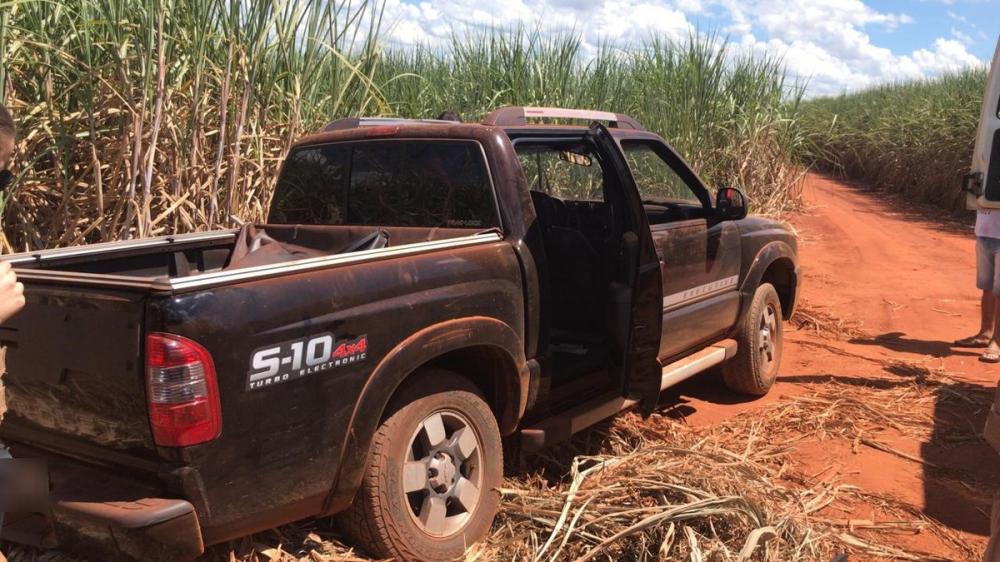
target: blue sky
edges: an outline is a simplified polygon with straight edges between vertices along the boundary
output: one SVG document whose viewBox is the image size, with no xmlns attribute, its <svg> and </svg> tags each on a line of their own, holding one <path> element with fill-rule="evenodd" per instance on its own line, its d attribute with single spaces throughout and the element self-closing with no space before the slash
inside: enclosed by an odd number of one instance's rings
<svg viewBox="0 0 1000 562">
<path fill-rule="evenodd" d="M 928 37 L 952 37 L 966 42 L 969 52 L 984 60 L 992 57 L 997 35 L 1000 31 L 1000 0 L 956 0 L 950 1 L 939 0 L 931 1 L 898 2 L 884 1 L 868 3 L 872 8 L 879 11 L 901 11 L 909 15 L 914 21 L 896 32 L 875 28 L 871 34 L 873 41 L 883 44 L 897 52 L 910 52 L 926 45 Z"/>
<path fill-rule="evenodd" d="M 910 1 L 836 0 L 387 0 L 386 19 L 393 44 L 403 45 L 444 43 L 453 30 L 522 24 L 554 33 L 574 30 L 582 35 L 586 49 L 605 42 L 623 46 L 639 42 L 653 34 L 681 40 L 693 31 L 713 31 L 729 38 L 733 51 L 781 56 L 793 77 L 808 81 L 808 96 L 839 94 L 891 81 L 929 77 L 968 66 L 983 65 L 992 57 L 1000 30 L 1000 0 L 914 0 Z"/>
</svg>

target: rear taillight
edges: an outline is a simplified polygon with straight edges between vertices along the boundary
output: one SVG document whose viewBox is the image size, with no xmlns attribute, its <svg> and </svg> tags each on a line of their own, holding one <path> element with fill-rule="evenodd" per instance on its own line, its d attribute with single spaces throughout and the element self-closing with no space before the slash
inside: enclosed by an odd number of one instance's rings
<svg viewBox="0 0 1000 562">
<path fill-rule="evenodd" d="M 205 348 L 190 339 L 166 333 L 149 333 L 146 338 L 146 381 L 150 418 L 154 440 L 157 445 L 169 447 L 181 447 L 199 444 L 215 439 L 221 433 L 221 411 L 215 370 L 212 358 Z"/>
</svg>

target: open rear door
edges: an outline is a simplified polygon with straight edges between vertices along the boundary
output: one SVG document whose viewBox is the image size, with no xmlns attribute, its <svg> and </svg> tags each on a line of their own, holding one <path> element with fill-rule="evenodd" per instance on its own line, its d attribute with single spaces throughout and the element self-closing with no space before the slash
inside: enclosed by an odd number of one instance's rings
<svg viewBox="0 0 1000 562">
<path fill-rule="evenodd" d="M 985 208 L 1000 208 L 1000 41 L 999 39 L 989 75 L 978 128 L 974 153 L 970 174 L 966 176 L 963 187 L 968 192 L 967 205 L 968 209 Z"/>
<path fill-rule="evenodd" d="M 647 221 L 633 178 L 623 154 L 607 128 L 595 123 L 591 128 L 591 135 L 609 165 L 607 181 L 617 180 L 618 185 L 609 187 L 620 190 L 621 198 L 628 208 L 629 220 L 620 242 L 619 263 L 622 269 L 614 274 L 609 298 L 612 311 L 609 319 L 624 336 L 614 351 L 624 385 L 623 392 L 626 397 L 640 400 L 640 407 L 644 416 L 651 414 L 658 401 L 662 376 L 658 355 L 662 333 L 662 289 L 659 264 Z"/>
</svg>

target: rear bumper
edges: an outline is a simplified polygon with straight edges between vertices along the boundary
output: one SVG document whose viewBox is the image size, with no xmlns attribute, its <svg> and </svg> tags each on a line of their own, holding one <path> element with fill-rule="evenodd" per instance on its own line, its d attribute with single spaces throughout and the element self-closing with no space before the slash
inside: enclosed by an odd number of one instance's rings
<svg viewBox="0 0 1000 562">
<path fill-rule="evenodd" d="M 46 548 L 56 548 L 101 560 L 153 561 L 162 560 L 191 560 L 205 551 L 197 514 L 192 504 L 184 500 L 159 497 L 155 486 L 126 479 L 106 471 L 61 457 L 40 454 L 36 451 L 14 445 L 11 449 L 15 457 L 44 457 L 48 463 L 51 493 L 48 513 L 7 514 L 2 533 L 3 539 Z"/>
</svg>

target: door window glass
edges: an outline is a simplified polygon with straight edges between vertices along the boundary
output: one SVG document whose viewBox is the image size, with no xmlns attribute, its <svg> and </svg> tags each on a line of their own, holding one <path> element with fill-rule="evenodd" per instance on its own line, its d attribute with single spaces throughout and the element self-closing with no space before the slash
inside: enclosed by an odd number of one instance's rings
<svg viewBox="0 0 1000 562">
<path fill-rule="evenodd" d="M 676 173 L 672 167 L 657 154 L 649 143 L 638 141 L 623 141 L 622 146 L 642 200 L 656 202 L 701 205 L 700 199 L 689 185 Z"/>
</svg>

